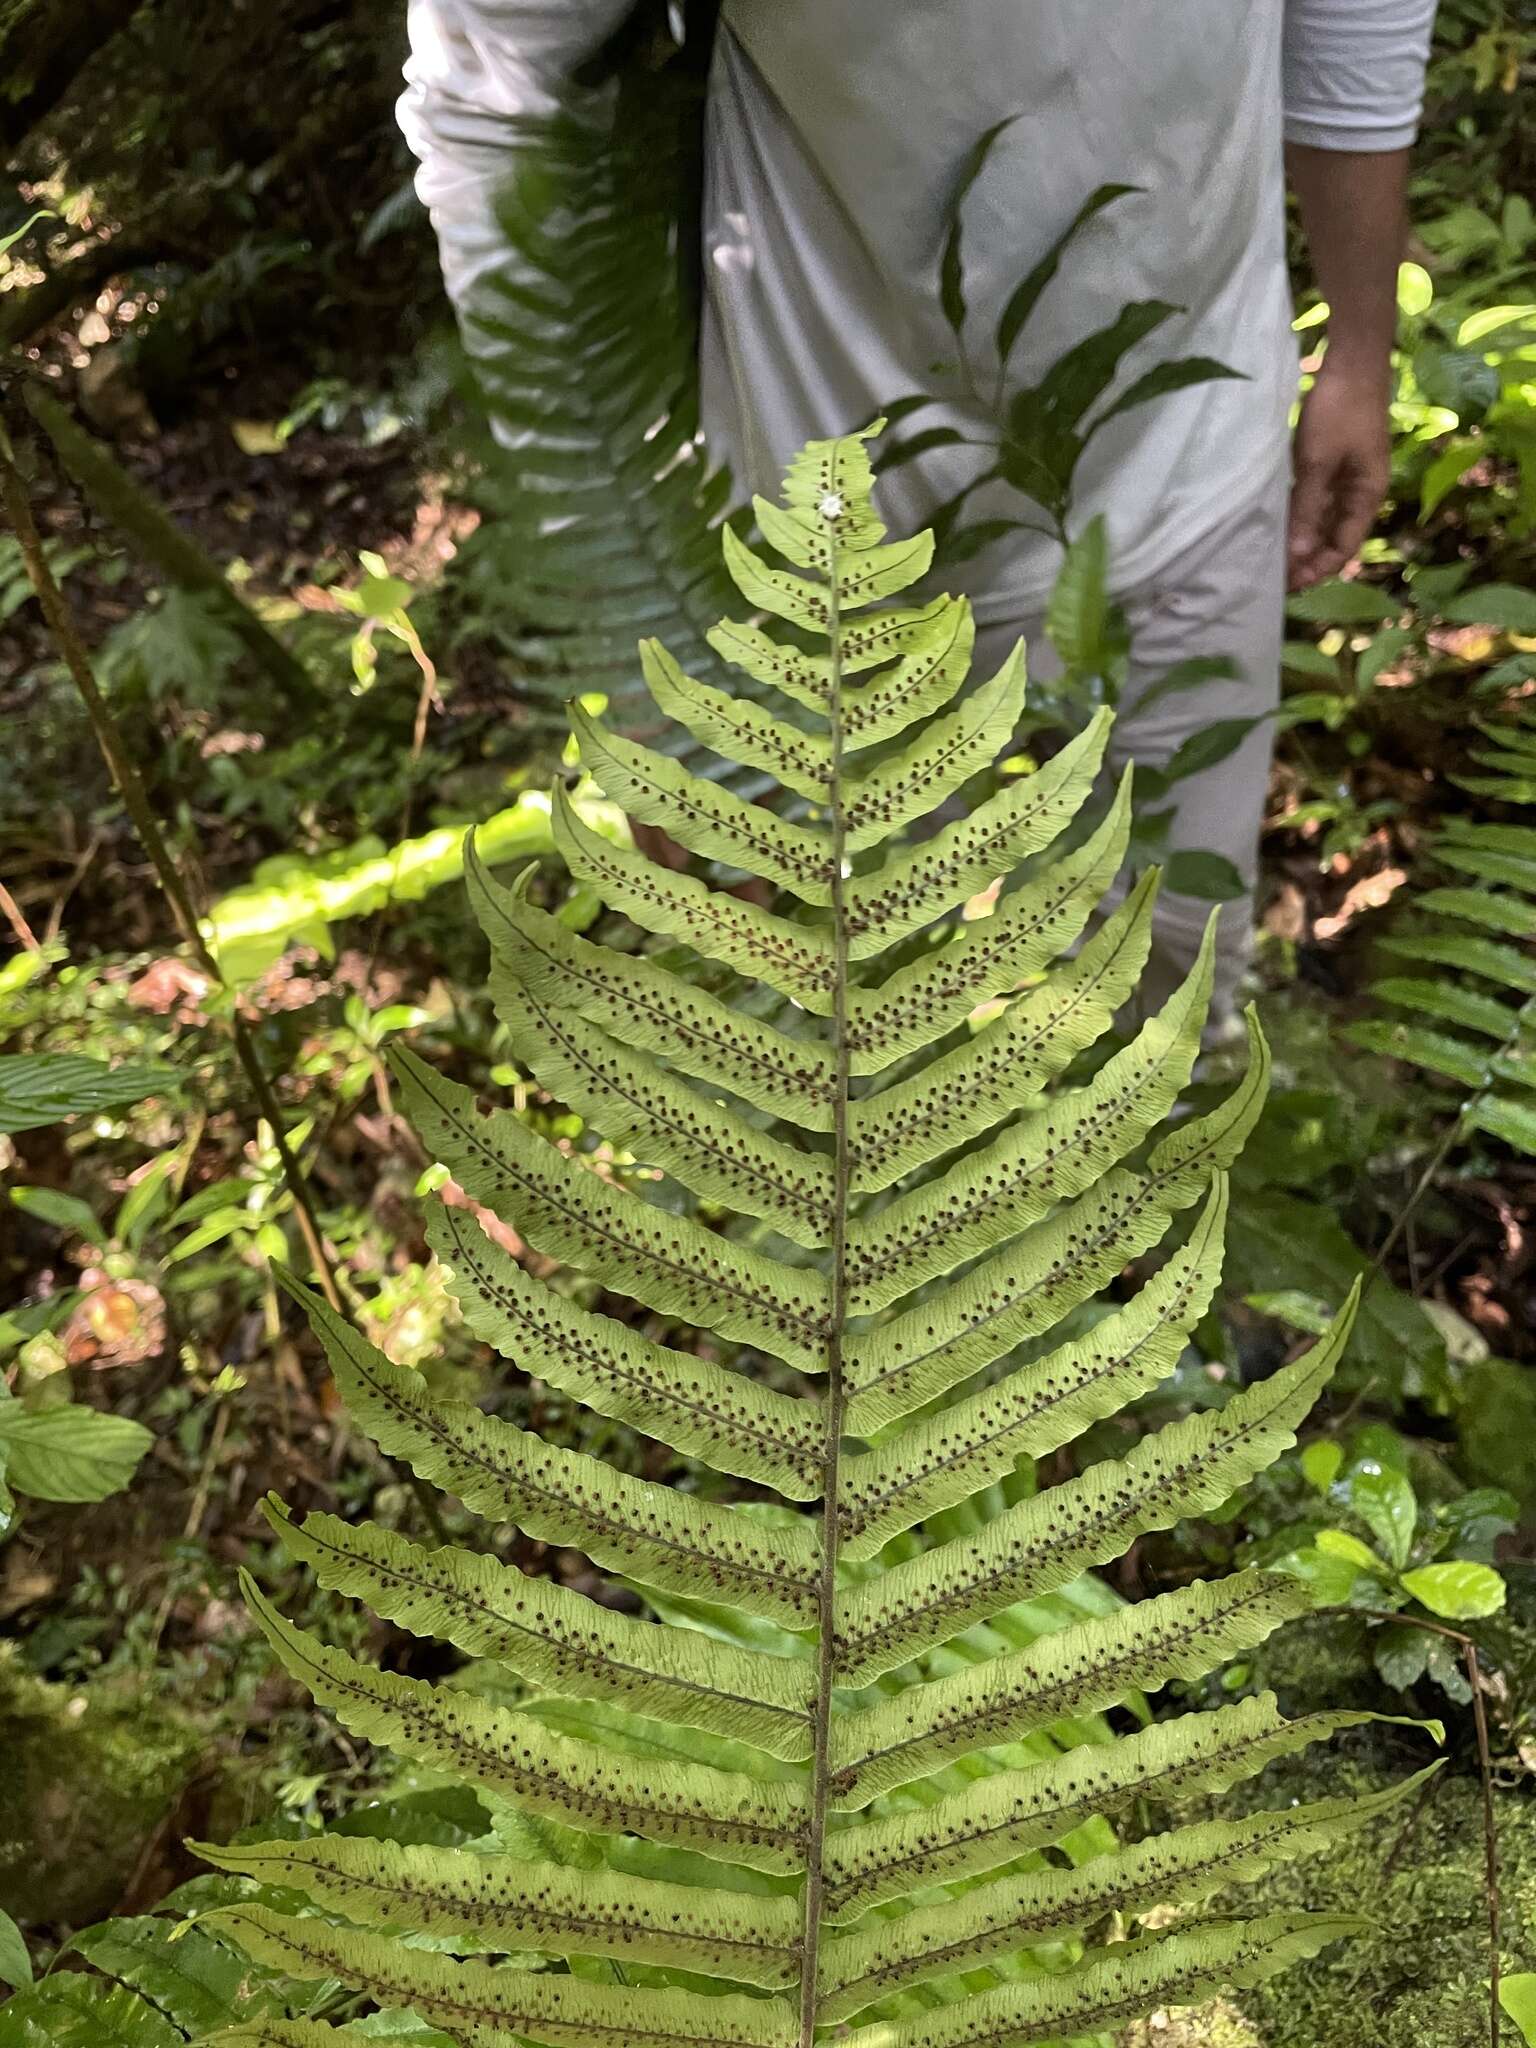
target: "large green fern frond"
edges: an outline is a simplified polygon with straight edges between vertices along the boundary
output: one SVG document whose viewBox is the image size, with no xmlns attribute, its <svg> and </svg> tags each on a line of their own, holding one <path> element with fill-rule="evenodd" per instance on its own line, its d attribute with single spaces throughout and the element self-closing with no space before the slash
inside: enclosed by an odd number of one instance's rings
<svg viewBox="0 0 1536 2048">
<path fill-rule="evenodd" d="M 777 910 L 722 895 L 597 837 L 557 804 L 557 836 L 573 873 L 647 930 L 732 972 L 696 980 L 593 944 L 470 861 L 471 896 L 494 950 L 493 990 L 518 1058 L 621 1152 L 693 1190 L 692 1212 L 662 1206 L 406 1053 L 395 1062 L 403 1100 L 429 1152 L 530 1247 L 601 1284 L 596 1302 L 538 1280 L 462 1207 L 438 1209 L 431 1239 L 472 1330 L 565 1395 L 770 1498 L 723 1500 L 631 1476 L 431 1390 L 300 1290 L 357 1427 L 487 1520 L 581 1553 L 647 1599 L 648 1619 L 476 1552 L 274 1508 L 281 1540 L 329 1588 L 511 1675 L 521 1703 L 376 1667 L 251 1601 L 279 1658 L 354 1733 L 471 1784 L 495 1818 L 501 1854 L 324 1837 L 209 1852 L 253 1891 L 213 1923 L 268 1968 L 340 1982 L 461 2042 L 810 2048 L 823 2029 L 871 2048 L 996 2048 L 1091 2032 L 1309 1956 L 1355 1923 L 1305 1915 L 1205 1916 L 1211 1894 L 1329 1844 L 1373 1805 L 1339 1800 L 1184 1825 L 1118 1849 L 1094 1817 L 1222 1790 L 1364 1716 L 1285 1721 L 1268 1695 L 1070 1749 L 1048 1738 L 1136 1695 L 1207 1674 L 1303 1609 L 1304 1589 L 1257 1572 L 1182 1587 L 1130 1608 L 1088 1599 L 1083 1574 L 1183 1516 L 1215 1508 L 1290 1445 L 1349 1336 L 1350 1303 L 1324 1339 L 1269 1380 L 1036 1494 L 1029 1461 L 1063 1448 L 1169 1373 L 1219 1286 L 1229 1169 L 1264 1100 L 1268 1056 L 1255 1026 L 1245 1078 L 1200 1118 L 1173 1115 L 1201 1039 L 1211 959 L 1087 1081 L 1063 1078 L 1126 1002 L 1147 952 L 1153 878 L 1091 926 L 1126 845 L 1128 791 L 1090 834 L 1073 836 L 1104 753 L 1105 721 L 929 839 L 905 830 L 1007 741 L 1023 701 L 1021 661 L 965 696 L 966 607 L 885 608 L 928 563 L 928 543 L 886 540 L 861 437 L 808 448 L 758 522 L 787 569 L 726 541 L 727 560 L 758 621 L 719 629 L 713 643 L 815 719 L 783 724 L 646 648 L 643 670 L 662 709 L 795 787 L 811 808 L 793 827 L 585 715 L 576 720 L 583 761 L 610 795 L 702 857 L 733 860 L 780 884 Z M 307 2048 L 348 2037 L 312 2023 L 256 2021 L 229 2038 Z M 1094 1945 L 1108 1913 L 1180 1912 L 1129 1942 Z M 1169 1249 L 1138 1288 L 1097 1299 L 1165 1239 Z M 792 624 L 814 653 L 772 639 L 760 615 Z"/>
</svg>

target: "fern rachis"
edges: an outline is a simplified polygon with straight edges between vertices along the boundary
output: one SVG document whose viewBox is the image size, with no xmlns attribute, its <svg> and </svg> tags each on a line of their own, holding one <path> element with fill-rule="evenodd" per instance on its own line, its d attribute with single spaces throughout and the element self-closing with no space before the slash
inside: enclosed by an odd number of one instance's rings
<svg viewBox="0 0 1536 2048">
<path fill-rule="evenodd" d="M 1147 1531 L 1219 1504 L 1289 1445 L 1349 1335 L 1350 1306 L 1315 1347 L 1271 1378 L 1038 1495 L 996 1489 L 1170 1372 L 1218 1285 L 1229 1168 L 1262 1103 L 1268 1060 L 1255 1026 L 1248 1076 L 1211 1112 L 1165 1126 L 1196 1052 L 1209 988 L 1209 953 L 1159 1015 L 1081 1087 L 1052 1086 L 1123 1005 L 1144 960 L 1155 883 L 1148 879 L 1065 960 L 1124 854 L 1127 791 L 1083 844 L 1057 847 L 1094 783 L 1105 722 L 929 840 L 900 838 L 1013 729 L 1023 692 L 1021 663 L 952 709 L 971 636 L 963 604 L 877 611 L 927 567 L 927 542 L 886 543 L 861 438 L 809 448 L 758 523 L 788 571 L 727 540 L 727 562 L 752 605 L 827 644 L 812 658 L 755 626 L 722 628 L 714 643 L 821 721 L 815 733 L 730 705 L 648 648 L 644 668 L 662 707 L 824 797 L 820 815 L 792 826 L 581 718 L 583 757 L 611 795 L 703 857 L 759 864 L 801 907 L 765 911 L 600 840 L 557 801 L 556 834 L 571 870 L 642 925 L 788 997 L 771 1020 L 647 960 L 606 952 L 470 862 L 471 895 L 494 948 L 493 987 L 517 1056 L 595 1128 L 736 1220 L 721 1230 L 607 1181 L 409 1054 L 396 1061 L 403 1096 L 428 1150 L 529 1243 L 651 1310 L 645 1332 L 546 1287 L 457 1209 L 439 1209 L 431 1236 L 472 1329 L 571 1398 L 781 1499 L 731 1505 L 633 1477 L 430 1391 L 320 1304 L 306 1302 L 357 1426 L 475 1512 L 584 1555 L 648 1593 L 656 1621 L 618 1612 L 482 1554 L 274 1508 L 282 1541 L 330 1588 L 509 1671 L 528 1689 L 520 1707 L 373 1667 L 290 1624 L 252 1589 L 253 1608 L 281 1658 L 352 1731 L 469 1781 L 496 1817 L 499 1855 L 324 1838 L 209 1852 L 257 1888 L 214 1922 L 263 1962 L 346 1984 L 463 2042 L 811 2048 L 823 2028 L 878 2048 L 998 2048 L 1093 2030 L 1306 1957 L 1356 1923 L 1299 1914 L 1201 1920 L 1198 1902 L 1288 1856 L 1316 1852 L 1373 1807 L 1344 1800 L 1183 1826 L 1066 1869 L 1037 1852 L 1139 1799 L 1213 1794 L 1360 1716 L 1285 1723 L 1268 1696 L 1170 1720 L 1099 1748 L 1060 1748 L 1047 1732 L 1245 1651 L 1306 1604 L 1295 1583 L 1247 1572 L 1041 1631 L 1029 1618 Z M 1152 1279 L 1086 1329 L 1058 1327 L 1184 1218 L 1190 1227 Z M 1185 1907 L 1173 1929 L 1069 1955 L 1108 1912 Z M 1030 855 L 1044 860 L 982 919 L 944 924 L 978 890 Z M 336 2029 L 263 2019 L 230 2039 L 320 2048 Z M 708 1357 L 657 1339 L 655 1320 L 711 1333 Z M 1009 998 L 985 1029 L 955 1038 L 980 1003 Z"/>
</svg>

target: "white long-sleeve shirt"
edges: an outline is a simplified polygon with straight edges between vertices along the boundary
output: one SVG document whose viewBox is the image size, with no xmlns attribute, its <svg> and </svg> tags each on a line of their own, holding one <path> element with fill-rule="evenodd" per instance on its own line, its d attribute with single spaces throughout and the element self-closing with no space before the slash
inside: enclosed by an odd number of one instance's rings
<svg viewBox="0 0 1536 2048">
<path fill-rule="evenodd" d="M 1007 296 L 1102 183 L 1140 187 L 1098 216 L 1077 239 L 1010 361 L 1008 391 L 1033 383 L 1068 348 L 1139 298 L 1172 301 L 1183 309 L 1125 362 L 1123 382 L 1172 356 L 1211 356 L 1242 374 L 1128 412 L 1092 440 L 1074 488 L 1074 524 L 1105 512 L 1120 585 L 1142 583 L 1262 488 L 1280 466 L 1296 376 L 1283 230 L 1283 140 L 1353 151 L 1403 148 L 1417 131 L 1434 0 L 945 0 L 727 0 L 709 100 L 704 419 L 743 487 L 772 493 L 784 461 L 806 439 L 853 430 L 901 394 L 942 389 L 953 394 L 923 421 L 994 439 L 990 342 Z M 410 0 L 411 58 L 401 110 L 454 302 L 465 311 L 506 255 L 495 223 L 494 195 L 511 168 L 516 118 L 549 109 L 569 93 L 572 73 L 629 14 L 631 0 Z M 936 288 L 948 195 L 977 136 L 1011 116 L 965 206 L 967 333 L 981 398 L 963 397 L 932 368 L 957 358 Z M 966 574 L 981 618 L 1016 616 L 1047 590 L 1060 560 L 1053 541 L 1019 532 L 982 555 Z M 920 526 L 979 466 L 975 450 L 947 447 L 891 473 L 881 497 L 896 528 Z M 1039 517 L 1001 483 L 973 498 L 968 518 Z"/>
</svg>

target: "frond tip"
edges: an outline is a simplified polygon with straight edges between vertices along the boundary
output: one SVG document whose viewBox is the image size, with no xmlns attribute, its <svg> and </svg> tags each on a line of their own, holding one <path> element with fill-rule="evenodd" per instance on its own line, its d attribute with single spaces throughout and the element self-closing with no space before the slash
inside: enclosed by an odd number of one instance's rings
<svg viewBox="0 0 1536 2048">
<path fill-rule="evenodd" d="M 1365 1716 L 1282 1717 L 1267 1695 L 1075 1750 L 1069 1731 L 1128 1697 L 1206 1675 L 1305 1609 L 1296 1581 L 1249 1571 L 1124 1607 L 1085 1575 L 1149 1532 L 1220 1505 L 1290 1445 L 1350 1337 L 1352 1299 L 1320 1342 L 1277 1374 L 1036 1494 L 1017 1482 L 1030 1460 L 1062 1451 L 1169 1375 L 1218 1292 L 1232 1165 L 1264 1102 L 1269 1056 L 1252 1016 L 1245 1076 L 1202 1116 L 1174 1120 L 1210 999 L 1211 941 L 1164 1009 L 1082 1081 L 1068 1072 L 1128 1001 L 1147 956 L 1155 874 L 1096 919 L 1128 844 L 1130 788 L 1095 796 L 1108 718 L 926 838 L 912 832 L 1007 747 L 1023 703 L 1023 654 L 968 693 L 969 609 L 951 599 L 891 607 L 932 556 L 928 539 L 890 543 L 873 510 L 866 435 L 808 447 L 757 524 L 783 568 L 726 534 L 725 563 L 752 610 L 796 629 L 792 645 L 755 618 L 709 636 L 780 708 L 739 700 L 647 643 L 640 664 L 655 702 L 699 743 L 658 752 L 578 714 L 581 757 L 607 794 L 702 859 L 739 865 L 780 892 L 773 904 L 737 900 L 598 837 L 557 797 L 556 838 L 574 872 L 670 951 L 623 955 L 583 938 L 468 856 L 469 894 L 492 947 L 492 990 L 515 1057 L 612 1152 L 556 1144 L 409 1052 L 393 1060 L 404 1105 L 461 1198 L 435 1207 L 428 1234 L 471 1331 L 582 1410 L 644 1433 L 662 1460 L 691 1460 L 735 1487 L 645 1479 L 436 1393 L 295 1284 L 358 1429 L 469 1510 L 620 1577 L 629 1599 L 612 1604 L 479 1551 L 272 1507 L 279 1539 L 328 1589 L 506 1674 L 492 1693 L 410 1677 L 331 1647 L 247 1589 L 275 1654 L 353 1732 L 476 1788 L 503 1846 L 447 1851 L 336 1835 L 207 1852 L 259 1890 L 209 1922 L 261 1963 L 341 1984 L 477 2048 L 519 2038 L 555 2048 L 814 2048 L 824 2028 L 864 2048 L 1003 2048 L 1116 2026 L 1159 2003 L 1253 1982 L 1350 1934 L 1356 1922 L 1303 1915 L 1208 1916 L 1211 1895 L 1327 1846 L 1399 1793 L 1200 1820 L 1074 1867 L 1083 1824 L 1148 1799 L 1208 1798 Z M 794 823 L 737 796 L 729 774 L 681 764 L 731 751 L 800 800 Z M 313 2048 L 348 2031 L 257 2017 L 230 2040 Z M 1096 1926 L 1177 1904 L 1174 1927 L 1095 1947 Z M 528 1245 L 584 1284 L 551 1283 L 508 1245 Z M 693 1197 L 650 1201 L 641 1174 Z"/>
</svg>

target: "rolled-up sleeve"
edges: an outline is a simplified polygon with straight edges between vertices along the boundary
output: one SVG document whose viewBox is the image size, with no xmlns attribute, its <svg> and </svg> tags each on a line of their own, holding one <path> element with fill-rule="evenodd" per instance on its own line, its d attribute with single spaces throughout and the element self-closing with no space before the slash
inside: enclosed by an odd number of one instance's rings
<svg viewBox="0 0 1536 2048">
<path fill-rule="evenodd" d="M 1284 94 L 1287 141 L 1341 151 L 1388 151 L 1411 146 L 1418 132 L 1436 0 L 1285 0 Z"/>
<path fill-rule="evenodd" d="M 635 0 L 409 0 L 408 23 L 410 53 L 397 117 L 419 167 L 415 184 L 436 231 L 445 286 L 460 315 L 472 308 L 482 280 L 505 269 L 509 256 L 498 218 L 498 199 L 515 170 L 520 124 L 564 106 L 600 115 L 605 94 L 576 91 L 573 78 L 632 12 Z"/>
</svg>

